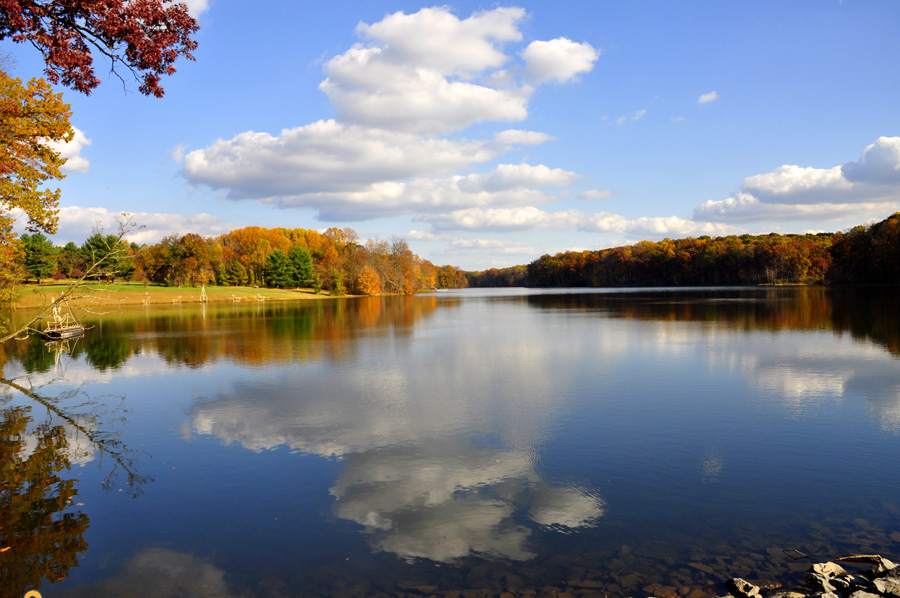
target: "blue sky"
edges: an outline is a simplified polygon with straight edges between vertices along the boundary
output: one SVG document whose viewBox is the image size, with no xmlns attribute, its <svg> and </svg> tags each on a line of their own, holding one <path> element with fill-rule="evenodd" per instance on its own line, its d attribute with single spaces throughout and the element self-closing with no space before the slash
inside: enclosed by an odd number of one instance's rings
<svg viewBox="0 0 900 598">
<path fill-rule="evenodd" d="M 135 80 L 120 81 L 96 58 L 103 84 L 88 97 L 64 89 L 80 137 L 66 149 L 70 173 L 63 182 L 58 243 L 83 240 L 96 224 L 110 228 L 116 214 L 129 211 L 144 228 L 131 239 L 149 244 L 172 232 L 214 235 L 243 226 L 323 228 L 352 227 L 363 239 L 402 236 L 422 258 L 471 270 L 525 264 L 544 254 L 708 234 L 834 231 L 883 218 L 900 209 L 900 79 L 896 73 L 900 50 L 900 3 L 893 1 L 692 2 L 602 1 L 425 4 L 406 2 L 319 2 L 260 1 L 198 0 L 188 4 L 201 23 L 195 62 L 180 62 L 162 100 L 140 96 Z M 41 72 L 40 58 L 31 47 L 4 42 L 24 79 Z"/>
</svg>

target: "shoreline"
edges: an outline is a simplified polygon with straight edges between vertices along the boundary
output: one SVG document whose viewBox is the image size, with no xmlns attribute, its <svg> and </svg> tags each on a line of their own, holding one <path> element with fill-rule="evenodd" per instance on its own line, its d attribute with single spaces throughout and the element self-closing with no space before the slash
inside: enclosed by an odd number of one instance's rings
<svg viewBox="0 0 900 598">
<path fill-rule="evenodd" d="M 129 283 L 112 283 L 108 284 L 87 284 L 77 289 L 68 300 L 70 306 L 80 308 L 95 308 L 101 306 L 116 307 L 120 306 L 163 305 L 269 301 L 300 301 L 338 298 L 324 291 L 317 294 L 312 288 L 282 289 L 251 287 L 225 287 L 213 286 L 205 288 L 206 300 L 202 300 L 202 292 L 200 287 L 169 287 Z M 18 292 L 18 299 L 12 310 L 39 309 L 47 305 L 59 294 L 69 288 L 69 284 L 20 285 Z M 339 297 L 357 297 L 347 294 Z"/>
</svg>

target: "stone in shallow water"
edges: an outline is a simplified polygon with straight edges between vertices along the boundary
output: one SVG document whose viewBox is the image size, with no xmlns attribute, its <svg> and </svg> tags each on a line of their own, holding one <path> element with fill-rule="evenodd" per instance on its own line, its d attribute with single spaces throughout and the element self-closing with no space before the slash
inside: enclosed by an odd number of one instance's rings
<svg viewBox="0 0 900 598">
<path fill-rule="evenodd" d="M 758 598 L 760 595 L 760 588 L 740 578 L 734 578 L 726 582 L 726 585 L 730 591 L 738 598 Z"/>
<path fill-rule="evenodd" d="M 873 584 L 879 592 L 885 595 L 895 596 L 900 598 L 900 566 L 895 566 L 894 568 L 884 573 L 879 577 L 873 580 Z"/>
<path fill-rule="evenodd" d="M 707 565 L 701 563 L 695 562 L 691 562 L 688 566 L 708 574 L 713 574 L 714 570 Z"/>
<path fill-rule="evenodd" d="M 846 589 L 849 587 L 845 579 L 849 575 L 840 565 L 831 562 L 813 564 L 805 574 L 804 578 L 808 586 L 815 591 L 819 592 L 832 593 L 839 589 Z"/>
</svg>

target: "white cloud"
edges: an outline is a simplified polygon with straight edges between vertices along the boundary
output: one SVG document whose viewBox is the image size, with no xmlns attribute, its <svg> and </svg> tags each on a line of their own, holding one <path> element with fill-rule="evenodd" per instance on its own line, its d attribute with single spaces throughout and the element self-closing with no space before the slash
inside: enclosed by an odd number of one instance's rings
<svg viewBox="0 0 900 598">
<path fill-rule="evenodd" d="M 532 83 L 541 83 L 553 80 L 564 82 L 571 80 L 579 74 L 591 71 L 595 61 L 600 57 L 600 52 L 587 43 L 577 43 L 565 38 L 558 38 L 548 41 L 534 41 L 520 54 L 525 61 L 525 79 Z"/>
<path fill-rule="evenodd" d="M 188 214 L 188 215 L 140 212 L 130 214 L 134 223 L 143 227 L 123 237 L 129 242 L 144 243 L 155 243 L 167 235 L 174 233 L 180 234 L 195 233 L 204 236 L 214 236 L 239 227 L 240 225 L 229 223 L 219 217 L 208 214 Z M 108 233 L 115 233 L 117 229 L 117 219 L 121 218 L 121 213 L 111 212 L 104 208 L 87 208 L 75 206 L 60 207 L 58 232 L 53 237 L 55 243 L 62 244 L 71 241 L 80 244 L 98 228 Z"/>
<path fill-rule="evenodd" d="M 323 192 L 363 191 L 373 184 L 424 176 L 440 176 L 494 158 L 500 151 L 495 145 L 488 142 L 426 138 L 413 134 L 341 124 L 332 119 L 282 131 L 278 137 L 265 133 L 245 132 L 229 140 L 219 140 L 207 148 L 190 152 L 185 157 L 182 173 L 191 182 L 204 184 L 216 189 L 227 189 L 230 198 L 273 198 Z"/>
<path fill-rule="evenodd" d="M 173 162 L 180 163 L 184 160 L 185 153 L 187 146 L 183 144 L 178 144 L 170 150 L 169 155 L 170 158 Z"/>
<path fill-rule="evenodd" d="M 190 14 L 196 19 L 209 9 L 211 0 L 182 0 L 187 6 Z"/>
<path fill-rule="evenodd" d="M 92 141 L 85 136 L 84 132 L 76 127 L 73 127 L 74 133 L 73 139 L 68 142 L 50 141 L 46 144 L 55 151 L 59 153 L 61 157 L 66 159 L 66 163 L 60 168 L 64 172 L 76 172 L 87 173 L 89 169 L 89 160 L 81 155 L 81 151 L 86 147 L 91 145 Z"/>
<path fill-rule="evenodd" d="M 172 152 L 173 159 L 183 161 L 182 174 L 189 182 L 224 191 L 228 199 L 251 199 L 282 207 L 314 209 L 319 220 L 347 222 L 409 214 L 436 227 L 493 229 L 573 226 L 592 217 L 576 211 L 549 214 L 534 207 L 569 195 L 567 188 L 580 178 L 576 172 L 539 164 L 500 164 L 485 172 L 465 172 L 522 146 L 535 146 L 554 139 L 546 133 L 516 127 L 489 133 L 480 140 L 446 136 L 477 123 L 518 122 L 528 117 L 528 102 L 538 83 L 570 81 L 590 71 L 601 53 L 587 43 L 578 43 L 563 37 L 547 41 L 535 40 L 521 50 L 523 36 L 519 28 L 527 14 L 522 8 L 495 8 L 459 18 L 446 7 L 433 7 L 410 14 L 395 12 L 372 24 L 360 23 L 356 30 L 359 42 L 324 63 L 325 78 L 319 86 L 336 108 L 337 118 L 271 133 L 249 131 L 190 152 L 178 146 Z M 601 198 L 609 194 L 602 189 L 585 190 L 583 198 Z M 626 117 L 629 122 L 642 118 L 647 110 L 639 110 Z"/>
<path fill-rule="evenodd" d="M 703 94 L 699 97 L 697 101 L 699 104 L 703 104 L 707 103 L 712 102 L 718 99 L 719 97 L 716 91 L 711 91 L 711 92 Z"/>
<path fill-rule="evenodd" d="M 579 193 L 577 197 L 584 200 L 601 199 L 605 199 L 610 197 L 615 194 L 613 191 L 605 189 L 601 189 L 590 189 L 583 192 Z"/>
<path fill-rule="evenodd" d="M 900 184 L 900 137 L 879 137 L 874 143 L 866 147 L 858 161 L 845 163 L 841 168 L 844 176 L 848 181 L 875 184 Z"/>
<path fill-rule="evenodd" d="M 564 187 L 573 184 L 579 177 L 576 173 L 557 168 L 552 169 L 544 165 L 533 166 L 524 164 L 500 164 L 491 172 L 487 174 L 472 174 L 460 180 L 465 181 L 460 187 L 467 190 L 501 191 L 515 189 L 551 186 Z"/>
<path fill-rule="evenodd" d="M 447 244 L 451 249 L 448 253 L 456 254 L 489 252 L 493 254 L 512 255 L 534 255 L 537 251 L 534 247 L 523 245 L 522 243 L 497 240 L 493 239 L 472 239 L 454 238 Z"/>
<path fill-rule="evenodd" d="M 828 222 L 844 218 L 865 219 L 883 218 L 892 211 L 900 210 L 900 202 L 829 203 L 811 204 L 763 203 L 751 195 L 740 192 L 737 196 L 718 201 L 710 200 L 694 209 L 693 218 L 698 221 L 733 223 L 743 223 L 767 221 L 791 221 L 798 220 Z"/>
<path fill-rule="evenodd" d="M 622 115 L 616 119 L 615 124 L 620 125 L 620 126 L 631 122 L 635 122 L 639 120 L 646 115 L 647 111 L 646 109 L 640 109 L 629 115 Z"/>
<path fill-rule="evenodd" d="M 499 231 L 549 229 L 561 229 L 570 228 L 575 225 L 584 217 L 584 213 L 574 210 L 559 212 L 546 212 L 532 206 L 506 208 L 472 208 L 434 215 L 420 215 L 417 219 L 428 222 L 437 230 L 462 230 Z"/>
<path fill-rule="evenodd" d="M 625 227 L 625 232 L 634 235 L 644 235 L 654 238 L 674 236 L 678 237 L 704 235 L 726 235 L 741 231 L 732 227 L 704 222 L 697 222 L 673 216 L 667 217 L 644 217 L 629 221 Z"/>
<path fill-rule="evenodd" d="M 770 172 L 746 177 L 741 186 L 741 192 L 732 197 L 719 201 L 710 200 L 694 209 L 694 219 L 701 220 L 727 222 L 746 222 L 772 220 L 800 220 L 825 222 L 848 218 L 860 219 L 881 218 L 900 208 L 900 137 L 881 137 L 864 150 L 859 160 L 830 168 L 803 167 L 798 165 L 783 165 Z"/>
<path fill-rule="evenodd" d="M 512 129 L 508 129 L 498 133 L 495 136 L 495 142 L 506 145 L 538 145 L 554 139 L 554 138 L 544 133 L 532 131 Z"/>
<path fill-rule="evenodd" d="M 426 69 L 385 67 L 377 62 L 381 53 L 371 50 L 353 50 L 332 60 L 326 66 L 329 75 L 319 88 L 328 95 L 342 120 L 367 126 L 420 133 L 446 133 L 465 128 L 477 122 L 490 121 L 514 122 L 526 119 L 528 94 L 518 89 L 502 90 L 462 81 L 449 81 L 438 72 Z"/>
<path fill-rule="evenodd" d="M 741 187 L 744 192 L 754 196 L 762 202 L 783 203 L 826 203 L 828 199 L 845 197 L 852 191 L 853 185 L 843 177 L 840 166 L 829 169 L 803 167 L 792 165 L 784 165 L 769 173 L 751 176 L 745 179 Z"/>
<path fill-rule="evenodd" d="M 319 86 L 335 106 L 341 120 L 367 126 L 423 133 L 446 133 L 483 121 L 518 121 L 526 118 L 529 90 L 511 84 L 508 73 L 493 72 L 486 76 L 497 75 L 486 86 L 472 79 L 490 69 L 500 69 L 510 58 L 501 50 L 501 43 L 522 39 L 516 25 L 526 14 L 521 8 L 503 8 L 477 13 L 462 21 L 443 7 L 423 9 L 413 14 L 395 13 L 372 25 L 360 24 L 356 31 L 368 44 L 357 44 L 348 51 L 329 60 L 324 67 L 327 77 Z"/>
<path fill-rule="evenodd" d="M 532 206 L 505 208 L 473 208 L 432 216 L 421 216 L 420 219 L 431 223 L 434 228 L 441 231 L 458 230 L 501 231 L 536 230 L 560 230 L 570 228 L 588 232 L 612 232 L 654 238 L 677 236 L 713 234 L 717 235 L 742 232 L 734 227 L 706 222 L 696 222 L 675 216 L 663 217 L 646 217 L 630 220 L 620 215 L 607 212 L 594 213 L 574 210 L 552 212 L 544 211 Z"/>
</svg>

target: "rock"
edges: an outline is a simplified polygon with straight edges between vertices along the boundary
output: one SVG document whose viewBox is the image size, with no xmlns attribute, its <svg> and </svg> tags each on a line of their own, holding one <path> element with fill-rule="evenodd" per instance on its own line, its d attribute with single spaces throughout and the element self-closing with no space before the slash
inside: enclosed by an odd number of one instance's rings
<svg viewBox="0 0 900 598">
<path fill-rule="evenodd" d="M 760 598 L 760 588 L 740 578 L 734 578 L 726 582 L 726 585 L 730 592 L 737 598 Z"/>
<path fill-rule="evenodd" d="M 878 577 L 871 582 L 881 594 L 893 596 L 900 598 L 900 567 L 896 566 Z"/>
<path fill-rule="evenodd" d="M 707 565 L 701 563 L 695 562 L 691 562 L 688 566 L 708 574 L 713 574 L 714 570 Z"/>
<path fill-rule="evenodd" d="M 575 588 L 596 589 L 600 589 L 604 587 L 604 584 L 601 582 L 593 580 L 569 580 L 568 585 Z"/>
<path fill-rule="evenodd" d="M 806 598 L 806 595 L 800 592 L 788 590 L 778 590 L 771 593 L 766 593 L 766 598 Z"/>
<path fill-rule="evenodd" d="M 831 562 L 814 564 L 805 574 L 804 578 L 808 586 L 816 592 L 834 593 L 839 589 L 847 589 L 848 586 L 844 579 L 849 575 L 841 566 Z"/>
<path fill-rule="evenodd" d="M 853 592 L 848 598 L 881 598 L 879 595 L 870 593 L 863 590 Z"/>
<path fill-rule="evenodd" d="M 882 557 L 878 556 L 876 560 L 876 566 L 869 572 L 875 576 L 885 573 L 896 568 L 898 566 L 889 560 Z"/>
</svg>

